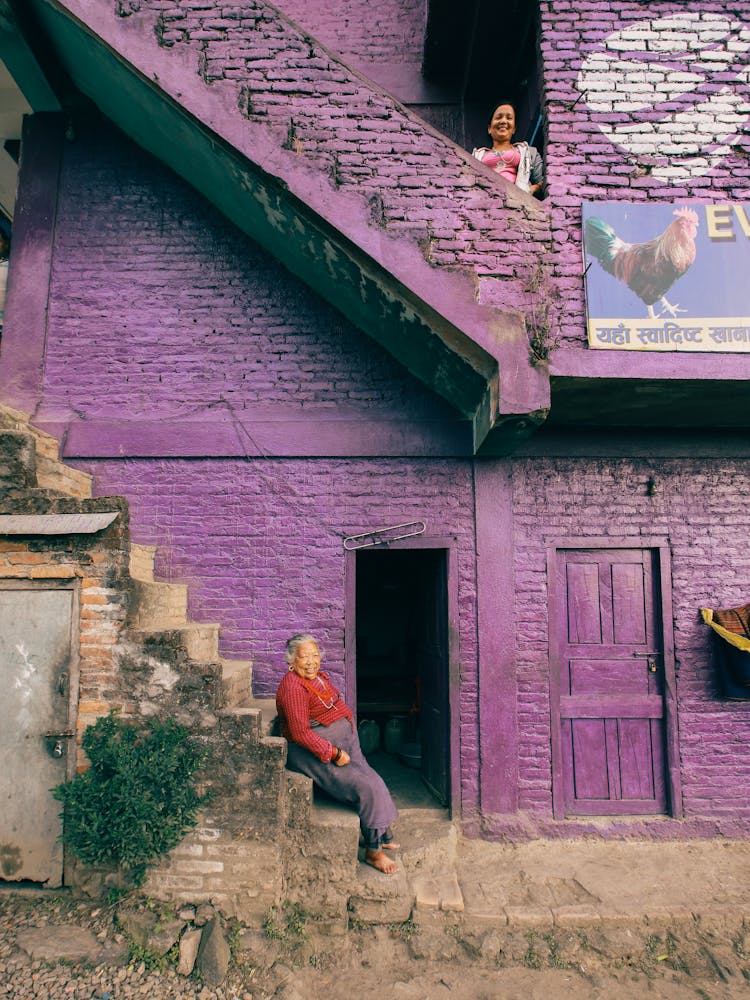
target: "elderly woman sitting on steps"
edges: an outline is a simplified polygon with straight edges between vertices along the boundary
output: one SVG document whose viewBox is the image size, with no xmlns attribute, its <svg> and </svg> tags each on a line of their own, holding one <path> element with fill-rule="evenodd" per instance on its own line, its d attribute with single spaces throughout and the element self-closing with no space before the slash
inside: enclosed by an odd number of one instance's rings
<svg viewBox="0 0 750 1000">
<path fill-rule="evenodd" d="M 397 811 L 383 779 L 369 766 L 361 750 L 351 711 L 325 673 L 320 672 L 321 657 L 317 642 L 312 635 L 301 633 L 287 640 L 285 657 L 290 670 L 277 688 L 276 703 L 282 734 L 288 741 L 288 767 L 312 778 L 317 785 L 334 798 L 353 806 L 358 810 L 365 847 L 365 862 L 386 874 L 395 874 L 398 865 L 385 853 L 398 849 L 389 826 L 397 818 Z"/>
</svg>

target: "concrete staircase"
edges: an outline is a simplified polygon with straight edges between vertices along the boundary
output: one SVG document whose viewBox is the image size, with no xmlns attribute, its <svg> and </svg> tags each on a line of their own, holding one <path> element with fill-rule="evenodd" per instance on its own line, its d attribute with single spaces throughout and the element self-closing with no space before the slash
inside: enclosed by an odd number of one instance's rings
<svg viewBox="0 0 750 1000">
<path fill-rule="evenodd" d="M 52 436 L 30 424 L 26 414 L 4 405 L 0 405 L 0 433 L 7 439 L 16 437 L 18 460 L 6 473 L 8 485 L 53 492 L 78 499 L 90 499 L 92 495 L 92 476 L 61 463 L 59 455 L 59 442 Z M 24 442 L 29 442 L 29 446 L 24 448 Z M 0 469 L 0 479 L 5 479 Z"/>
<path fill-rule="evenodd" d="M 278 828 L 264 831 L 269 840 L 282 845 L 283 900 L 309 908 L 331 927 L 345 928 L 352 911 L 352 895 L 361 918 L 379 916 L 379 922 L 406 918 L 411 908 L 411 895 L 402 875 L 397 884 L 369 868 L 375 879 L 362 879 L 363 866 L 357 864 L 359 825 L 355 812 L 334 802 L 315 800 L 312 781 L 303 775 L 283 770 L 278 772 L 278 787 L 266 779 L 262 797 L 273 804 L 271 811 L 277 818 Z M 218 656 L 219 624 L 194 623 L 187 619 L 187 586 L 158 580 L 153 576 L 156 547 L 132 543 L 130 551 L 130 574 L 133 582 L 130 633 L 148 653 L 175 665 L 181 673 L 192 668 L 215 681 L 213 707 L 219 719 L 241 727 L 249 743 L 285 756 L 285 741 L 272 735 L 272 725 L 276 715 L 275 699 L 255 699 L 252 694 L 252 663 L 248 660 L 228 660 Z M 257 849 L 251 841 L 247 846 L 235 841 L 233 850 L 249 858 Z M 243 808 L 240 800 L 236 801 L 238 813 Z M 378 887 L 377 880 L 382 878 L 387 883 Z M 226 817 L 218 825 L 226 826 Z"/>
<path fill-rule="evenodd" d="M 131 543 L 130 552 L 130 575 L 133 583 L 130 628 L 131 634 L 141 642 L 146 650 L 156 651 L 166 646 L 181 652 L 187 659 L 206 664 L 219 676 L 213 705 L 217 709 L 238 709 L 261 708 L 252 703 L 252 662 L 248 660 L 228 660 L 220 657 L 218 648 L 220 625 L 213 623 L 198 623 L 187 620 L 188 587 L 184 584 L 156 580 L 154 576 L 154 561 L 158 547 Z"/>
<path fill-rule="evenodd" d="M 189 620 L 187 585 L 155 579 L 154 562 L 158 547 L 134 543 L 124 536 L 128 570 L 119 585 L 128 588 L 127 617 L 119 645 L 120 682 L 127 704 L 126 714 L 163 714 L 189 725 L 207 745 L 217 748 L 215 771 L 207 778 L 218 794 L 206 813 L 202 829 L 194 832 L 150 878 L 149 891 L 167 898 L 200 898 L 189 886 L 195 874 L 179 881 L 190 865 L 223 866 L 222 880 L 205 881 L 206 896 L 240 919 L 262 920 L 267 910 L 284 900 L 305 907 L 332 928 L 345 929 L 351 922 L 389 924 L 407 922 L 415 908 L 461 910 L 463 904 L 454 869 L 456 830 L 441 810 L 404 809 L 396 831 L 401 843 L 399 874 L 389 877 L 361 863 L 358 817 L 353 810 L 314 793 L 311 779 L 285 769 L 286 743 L 272 732 L 276 701 L 252 697 L 252 661 L 223 659 L 219 653 L 220 625 Z M 0 405 L 0 491 L 8 509 L 31 498 L 55 497 L 57 504 L 90 500 L 93 477 L 62 464 L 56 439 L 32 426 L 25 415 Z"/>
</svg>

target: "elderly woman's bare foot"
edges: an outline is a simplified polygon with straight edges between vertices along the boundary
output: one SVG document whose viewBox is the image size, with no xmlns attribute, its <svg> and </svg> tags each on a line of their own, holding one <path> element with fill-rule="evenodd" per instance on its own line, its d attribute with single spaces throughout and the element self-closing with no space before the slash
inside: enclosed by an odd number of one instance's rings
<svg viewBox="0 0 750 1000">
<path fill-rule="evenodd" d="M 375 850 L 367 849 L 365 852 L 365 862 L 385 874 L 393 874 L 397 872 L 398 868 L 396 862 L 387 857 L 382 850 Z"/>
<path fill-rule="evenodd" d="M 400 850 L 400 844 L 394 841 L 390 842 L 386 843 L 385 842 L 381 844 L 381 848 L 388 850 Z"/>
</svg>

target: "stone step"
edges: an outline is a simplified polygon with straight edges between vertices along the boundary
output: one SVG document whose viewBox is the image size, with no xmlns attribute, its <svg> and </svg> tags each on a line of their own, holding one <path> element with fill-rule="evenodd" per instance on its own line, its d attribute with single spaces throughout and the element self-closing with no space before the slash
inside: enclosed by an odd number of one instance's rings
<svg viewBox="0 0 750 1000">
<path fill-rule="evenodd" d="M 311 780 L 303 775 L 287 771 L 286 804 L 287 828 L 290 846 L 285 862 L 286 890 L 289 900 L 313 909 L 324 922 L 344 933 L 348 922 L 348 900 L 356 880 L 359 823 L 358 816 L 352 809 L 331 801 L 316 801 L 313 796 Z"/>
<path fill-rule="evenodd" d="M 59 444 L 57 439 L 51 435 L 35 427 L 30 423 L 31 419 L 30 415 L 14 409 L 0 403 L 0 429 L 28 433 L 34 438 L 37 455 L 55 461 L 59 461 Z"/>
<path fill-rule="evenodd" d="M 288 770 L 286 773 L 288 813 L 288 821 L 290 826 L 306 831 L 313 827 L 326 831 L 332 839 L 347 846 L 347 857 L 351 858 L 353 864 L 356 859 L 359 840 L 359 817 L 352 807 L 334 800 L 314 787 L 312 779 L 300 773 Z"/>
<path fill-rule="evenodd" d="M 290 828 L 298 828 L 304 830 L 310 826 L 313 803 L 313 782 L 309 777 L 292 771 L 285 771 L 285 796 L 287 819 Z"/>
<path fill-rule="evenodd" d="M 221 659 L 222 671 L 221 689 L 222 693 L 222 704 L 227 707 L 253 707 L 252 690 L 252 660 L 233 660 Z M 259 709 L 265 718 L 266 713 Z"/>
<path fill-rule="evenodd" d="M 414 894 L 415 905 L 418 910 L 438 910 L 458 912 L 463 912 L 465 908 L 463 895 L 455 871 L 447 871 L 439 874 L 426 874 L 417 876 L 409 881 Z"/>
<path fill-rule="evenodd" d="M 392 924 L 403 923 L 411 917 L 415 902 L 415 893 L 401 864 L 395 874 L 387 875 L 365 864 L 359 864 L 357 870 L 348 903 L 350 918 L 370 924 Z"/>
<path fill-rule="evenodd" d="M 237 706 L 226 706 L 218 710 L 217 715 L 218 717 L 232 720 L 241 728 L 243 733 L 247 733 L 247 737 L 249 741 L 260 742 L 263 737 L 261 730 L 261 713 L 256 709 Z"/>
<path fill-rule="evenodd" d="M 39 442 L 33 429 L 28 425 L 20 425 L 16 428 L 4 427 L 0 421 L 0 483 L 7 483 L 17 488 L 50 490 L 80 499 L 91 498 L 92 477 L 64 464 L 40 451 Z"/>
<path fill-rule="evenodd" d="M 160 628 L 181 626 L 187 624 L 187 610 L 188 588 L 183 584 L 140 580 L 133 578 L 133 623 L 136 627 L 147 628 L 157 624 Z"/>
<path fill-rule="evenodd" d="M 170 624 L 163 624 L 155 622 L 144 628 L 135 628 L 131 630 L 133 637 L 142 642 L 147 653 L 168 658 L 170 653 L 186 656 L 190 660 L 201 662 L 211 662 L 218 661 L 218 645 L 220 628 L 219 624 L 195 623 L 188 623 L 176 627 Z"/>
<path fill-rule="evenodd" d="M 142 581 L 146 581 L 150 582 L 154 580 L 154 558 L 157 550 L 157 546 L 145 545 L 131 542 L 130 550 L 129 569 L 131 577 Z"/>
<path fill-rule="evenodd" d="M 311 807 L 311 818 L 316 825 L 329 828 L 339 828 L 357 831 L 357 837 L 354 842 L 356 848 L 359 836 L 359 822 L 357 814 L 351 806 L 338 802 L 323 794 L 313 789 Z"/>
<path fill-rule="evenodd" d="M 458 833 L 446 810 L 414 808 L 401 810 L 397 821 L 394 825 L 394 834 L 401 848 L 393 855 L 399 865 L 398 875 L 387 876 L 363 865 L 359 869 L 349 902 L 349 909 L 355 918 L 366 923 L 396 923 L 408 920 L 414 909 L 463 912 L 464 902 L 454 865 L 457 851 Z"/>
<path fill-rule="evenodd" d="M 364 849 L 359 843 L 359 818 L 353 809 L 314 791 L 312 780 L 295 772 L 286 772 L 288 828 L 304 836 L 304 852 L 326 851 L 337 856 L 336 875 L 337 894 L 346 896 L 349 918 L 369 924 L 398 924 L 409 920 L 415 910 L 464 912 L 464 899 L 454 866 L 457 848 L 458 832 L 444 809 L 403 809 L 394 830 L 401 847 L 394 855 L 400 870 L 394 875 L 385 875 L 364 863 Z"/>
<path fill-rule="evenodd" d="M 262 716 L 261 730 L 264 736 L 279 735 L 276 731 L 275 721 L 277 717 L 275 698 L 252 698 L 248 701 L 247 706 L 259 710 Z"/>
<path fill-rule="evenodd" d="M 29 433 L 13 430 L 0 430 L 0 489 L 6 490 L 35 489 L 37 484 L 36 469 L 36 455 L 33 438 Z"/>
<path fill-rule="evenodd" d="M 399 817 L 394 827 L 394 832 L 401 847 L 399 854 L 407 874 L 412 878 L 424 876 L 438 876 L 453 870 L 457 854 L 458 831 L 449 818 L 446 809 L 400 809 Z"/>
<path fill-rule="evenodd" d="M 37 448 L 37 483 L 40 488 L 58 491 L 79 499 L 89 499 L 92 495 L 92 476 L 40 454 Z"/>
</svg>

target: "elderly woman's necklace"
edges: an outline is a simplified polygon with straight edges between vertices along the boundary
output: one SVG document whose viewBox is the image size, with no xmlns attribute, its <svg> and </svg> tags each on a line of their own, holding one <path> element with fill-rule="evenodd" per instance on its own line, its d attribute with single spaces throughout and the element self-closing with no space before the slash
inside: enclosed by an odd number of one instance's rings
<svg viewBox="0 0 750 1000">
<path fill-rule="evenodd" d="M 300 679 L 305 687 L 313 694 L 317 697 L 326 709 L 331 709 L 337 699 L 334 692 L 322 678 L 315 678 L 323 684 L 323 694 L 309 681 L 300 675 Z M 323 695 L 327 696 L 329 700 L 327 702 Z"/>
</svg>

